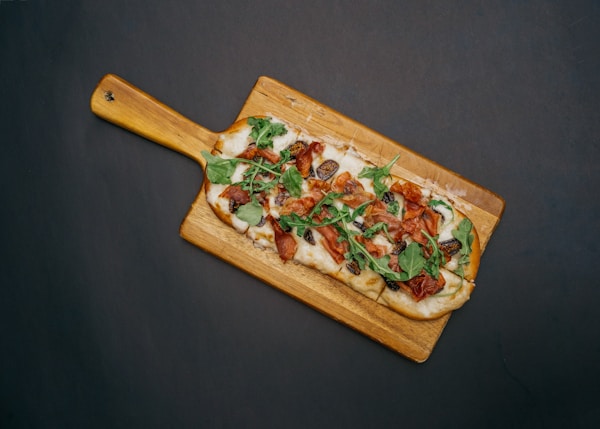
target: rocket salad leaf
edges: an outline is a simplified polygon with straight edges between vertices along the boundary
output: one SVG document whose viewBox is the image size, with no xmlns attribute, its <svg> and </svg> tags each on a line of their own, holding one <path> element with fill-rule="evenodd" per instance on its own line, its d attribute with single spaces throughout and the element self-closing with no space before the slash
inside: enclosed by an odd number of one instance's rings
<svg viewBox="0 0 600 429">
<path fill-rule="evenodd" d="M 288 132 L 283 123 L 271 123 L 271 117 L 261 118 L 249 117 L 247 123 L 253 127 L 250 136 L 255 141 L 258 149 L 273 148 L 273 137 L 284 135 Z"/>
<path fill-rule="evenodd" d="M 252 198 L 251 202 L 240 206 L 236 212 L 236 216 L 241 220 L 247 222 L 249 225 L 254 226 L 259 224 L 262 218 L 263 213 L 263 209 L 256 199 L 257 198 Z"/>
<path fill-rule="evenodd" d="M 388 186 L 383 183 L 383 179 L 390 175 L 390 171 L 395 162 L 399 159 L 400 155 L 398 154 L 392 161 L 383 167 L 364 167 L 358 175 L 359 178 L 369 178 L 373 180 L 373 185 L 377 198 L 381 199 L 385 193 L 389 191 Z"/>
<path fill-rule="evenodd" d="M 206 174 L 209 181 L 216 184 L 231 184 L 231 177 L 233 174 L 238 163 L 243 160 L 235 159 L 225 159 L 211 154 L 205 150 L 200 152 L 207 162 L 206 169 Z"/>
</svg>

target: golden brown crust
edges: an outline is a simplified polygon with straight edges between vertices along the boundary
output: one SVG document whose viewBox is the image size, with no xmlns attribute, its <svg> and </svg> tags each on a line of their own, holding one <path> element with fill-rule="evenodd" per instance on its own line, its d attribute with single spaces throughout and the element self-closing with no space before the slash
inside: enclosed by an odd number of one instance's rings
<svg viewBox="0 0 600 429">
<path fill-rule="evenodd" d="M 475 286 L 473 282 L 463 280 L 458 276 L 446 270 L 441 269 L 447 284 L 441 292 L 417 302 L 413 298 L 410 294 L 400 289 L 396 291 L 390 289 L 386 287 L 378 299 L 377 302 L 390 308 L 396 312 L 415 320 L 427 320 L 436 319 L 446 314 L 459 308 L 468 301 Z M 462 286 L 459 286 L 462 280 Z"/>
<path fill-rule="evenodd" d="M 228 211 L 223 210 L 220 205 L 210 202 L 209 205 L 215 214 L 222 222 L 231 227 L 233 227 L 233 214 Z M 205 191 L 207 196 L 215 189 L 215 185 L 211 184 L 209 180 L 204 180 Z"/>
<path fill-rule="evenodd" d="M 481 255 L 481 250 L 479 236 L 474 225 L 471 232 L 473 234 L 474 238 L 473 242 L 471 246 L 471 252 L 469 256 L 469 264 L 464 267 L 464 278 L 470 281 L 474 281 L 476 277 L 479 268 Z"/>
</svg>

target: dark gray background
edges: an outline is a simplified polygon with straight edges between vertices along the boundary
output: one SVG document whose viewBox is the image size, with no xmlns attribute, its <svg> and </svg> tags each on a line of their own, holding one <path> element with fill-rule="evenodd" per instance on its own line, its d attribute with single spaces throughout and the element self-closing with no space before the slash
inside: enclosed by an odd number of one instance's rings
<svg viewBox="0 0 600 429">
<path fill-rule="evenodd" d="M 345 427 L 463 427 L 592 428 L 600 423 L 599 223 L 600 67 L 600 5 L 598 1 L 346 1 L 253 1 L 0 1 L 0 130 L 1 152 L 0 427 L 176 427 Z M 202 182 L 202 170 L 192 161 L 96 118 L 89 110 L 89 97 L 100 77 L 109 72 L 118 74 L 210 130 L 228 128 L 260 74 L 277 79 L 505 197 L 506 212 L 485 253 L 472 300 L 452 317 L 428 362 L 417 365 L 201 251 L 180 238 L 177 230 Z"/>
</svg>

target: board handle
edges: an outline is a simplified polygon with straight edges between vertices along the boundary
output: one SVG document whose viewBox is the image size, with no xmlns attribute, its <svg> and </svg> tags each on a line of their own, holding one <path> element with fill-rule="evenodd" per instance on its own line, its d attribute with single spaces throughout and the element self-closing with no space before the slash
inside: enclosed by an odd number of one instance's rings
<svg viewBox="0 0 600 429">
<path fill-rule="evenodd" d="M 201 154 L 202 150 L 211 150 L 218 135 L 195 123 L 123 79 L 113 74 L 107 74 L 100 80 L 91 96 L 90 106 L 93 113 L 105 120 L 182 154 L 198 162 L 205 168 L 205 161 Z"/>
</svg>

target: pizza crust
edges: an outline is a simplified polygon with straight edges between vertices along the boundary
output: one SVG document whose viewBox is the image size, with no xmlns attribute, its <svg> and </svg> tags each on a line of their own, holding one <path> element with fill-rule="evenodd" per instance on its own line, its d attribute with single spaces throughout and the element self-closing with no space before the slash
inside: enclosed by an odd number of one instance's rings
<svg viewBox="0 0 600 429">
<path fill-rule="evenodd" d="M 468 301 L 475 286 L 473 282 L 468 281 L 445 269 L 441 268 L 440 270 L 446 281 L 444 288 L 438 293 L 427 298 L 417 302 L 407 293 L 401 289 L 394 291 L 387 287 L 383 291 L 377 300 L 377 302 L 388 307 L 401 314 L 410 318 L 420 320 L 426 320 L 435 319 L 461 307 Z"/>
</svg>

